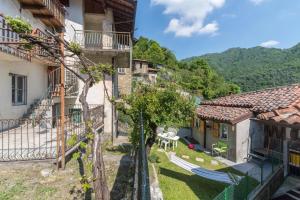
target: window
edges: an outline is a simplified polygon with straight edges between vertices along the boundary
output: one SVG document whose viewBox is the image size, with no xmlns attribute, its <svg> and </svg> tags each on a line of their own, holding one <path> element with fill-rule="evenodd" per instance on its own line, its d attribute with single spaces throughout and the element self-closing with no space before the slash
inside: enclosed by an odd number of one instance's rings
<svg viewBox="0 0 300 200">
<path fill-rule="evenodd" d="M 141 61 L 140 65 L 140 69 L 142 69 L 143 65 Z"/>
<path fill-rule="evenodd" d="M 228 125 L 226 124 L 221 123 L 220 126 L 220 138 L 223 139 L 227 140 L 228 138 Z"/>
<path fill-rule="evenodd" d="M 60 1 L 64 6 L 69 7 L 70 6 L 69 1 L 70 0 L 60 0 Z"/>
<path fill-rule="evenodd" d="M 118 68 L 118 73 L 121 74 L 125 74 L 125 68 Z"/>
<path fill-rule="evenodd" d="M 27 101 L 27 77 L 25 76 L 13 74 L 11 75 L 12 79 L 12 104 L 15 105 L 26 105 Z"/>
<path fill-rule="evenodd" d="M 296 129 L 293 128 L 291 131 L 290 136 L 291 134 L 291 139 L 294 140 L 299 140 L 300 138 L 300 130 Z"/>
</svg>

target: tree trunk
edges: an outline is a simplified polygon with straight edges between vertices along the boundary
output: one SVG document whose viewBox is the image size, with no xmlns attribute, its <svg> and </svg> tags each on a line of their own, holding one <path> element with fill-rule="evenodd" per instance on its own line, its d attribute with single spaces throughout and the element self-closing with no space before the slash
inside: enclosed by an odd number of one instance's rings
<svg viewBox="0 0 300 200">
<path fill-rule="evenodd" d="M 157 134 L 156 133 L 157 125 L 153 123 L 150 124 L 151 129 L 151 133 L 152 132 L 148 138 L 146 142 L 146 149 L 148 156 L 150 152 L 152 147 L 155 142 Z"/>
<path fill-rule="evenodd" d="M 95 199 L 98 200 L 109 200 L 109 191 L 107 185 L 105 173 L 105 168 L 102 151 L 101 146 L 101 135 L 92 127 L 90 127 L 90 124 L 91 118 L 89 110 L 89 106 L 86 100 L 89 88 L 93 85 L 91 81 L 87 81 L 84 86 L 81 94 L 79 99 L 82 105 L 83 109 L 83 118 L 85 122 L 86 130 L 87 132 L 91 132 L 94 136 L 93 140 L 92 141 L 92 162 L 93 166 L 92 170 L 93 176 L 93 188 L 95 192 Z"/>
</svg>

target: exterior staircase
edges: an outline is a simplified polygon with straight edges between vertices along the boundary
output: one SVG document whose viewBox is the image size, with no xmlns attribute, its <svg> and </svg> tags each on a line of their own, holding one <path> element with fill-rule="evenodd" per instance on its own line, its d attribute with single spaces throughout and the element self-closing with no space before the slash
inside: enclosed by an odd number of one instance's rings
<svg viewBox="0 0 300 200">
<path fill-rule="evenodd" d="M 24 121 L 32 121 L 32 123 L 39 123 L 44 119 L 49 118 L 47 119 L 52 118 L 52 107 L 53 103 L 50 89 L 52 87 L 50 86 L 44 96 L 43 95 L 40 99 L 36 99 L 30 106 L 27 111 L 23 116 Z M 44 124 L 47 126 L 49 125 Z"/>
</svg>

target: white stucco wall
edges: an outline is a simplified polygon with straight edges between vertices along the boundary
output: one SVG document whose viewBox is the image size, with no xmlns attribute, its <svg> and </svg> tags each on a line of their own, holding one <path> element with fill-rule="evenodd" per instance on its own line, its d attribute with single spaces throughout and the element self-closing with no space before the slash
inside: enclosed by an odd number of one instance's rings
<svg viewBox="0 0 300 200">
<path fill-rule="evenodd" d="M 32 63 L 16 58 L 14 59 L 17 61 L 6 61 L 0 60 L 0 72 L 1 76 L 0 81 L 0 89 L 1 93 L 0 94 L 0 119 L 16 119 L 22 117 L 23 114 L 27 112 L 27 110 L 34 100 L 42 97 L 46 93 L 47 89 L 47 67 L 36 63 Z M 12 96 L 12 80 L 10 75 L 9 77 L 9 73 L 17 74 L 20 75 L 27 76 L 27 105 L 13 106 L 11 98 Z"/>
<path fill-rule="evenodd" d="M 83 1 L 81 0 L 69 0 L 69 4 L 70 6 L 66 8 L 67 12 L 67 14 L 65 18 L 65 30 L 66 30 L 65 34 L 65 38 L 68 40 L 72 40 L 75 34 L 74 29 L 77 30 L 83 30 L 84 24 L 83 5 Z"/>
<path fill-rule="evenodd" d="M 250 119 L 247 119 L 243 121 L 238 123 L 236 126 L 236 162 L 239 163 L 246 162 L 246 158 L 249 151 L 250 153 L 250 141 L 251 143 L 250 136 Z"/>
<path fill-rule="evenodd" d="M 45 30 L 46 26 L 39 20 L 33 17 L 30 11 L 26 10 L 22 10 L 20 13 L 20 3 L 16 0 L 0 0 L 0 13 L 1 13 L 8 16 L 15 17 L 20 17 L 24 19 L 30 23 L 34 28 L 38 28 L 42 30 Z"/>
<path fill-rule="evenodd" d="M 113 23 L 113 19 L 112 12 L 108 11 L 106 15 L 92 14 L 84 14 L 84 5 L 82 0 L 70 0 L 69 5 L 70 5 L 67 9 L 67 14 L 65 22 L 66 26 L 65 39 L 69 40 L 73 40 L 75 34 L 74 30 L 95 30 L 99 31 L 103 30 L 107 30 L 111 31 L 112 29 L 110 25 Z M 88 93 L 87 100 L 89 104 L 99 104 L 104 105 L 105 111 L 104 109 L 105 115 L 104 121 L 105 125 L 104 128 L 104 132 L 109 133 L 112 131 L 112 106 L 110 102 L 105 98 L 104 87 L 101 81 L 100 83 L 96 84 L 90 89 Z M 97 63 L 112 63 L 112 55 L 93 55 L 86 53 L 87 57 Z M 111 77 L 106 77 L 105 82 L 108 89 L 108 92 L 111 96 L 112 92 L 112 81 Z M 84 85 L 83 82 L 79 81 L 79 94 L 80 94 Z M 76 104 L 80 104 L 78 95 L 74 102 Z"/>
</svg>

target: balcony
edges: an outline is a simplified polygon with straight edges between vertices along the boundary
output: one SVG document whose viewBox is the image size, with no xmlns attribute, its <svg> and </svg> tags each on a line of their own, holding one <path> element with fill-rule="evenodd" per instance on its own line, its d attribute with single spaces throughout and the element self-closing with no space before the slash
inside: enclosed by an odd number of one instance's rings
<svg viewBox="0 0 300 200">
<path fill-rule="evenodd" d="M 129 32 L 105 32 L 101 31 L 85 30 L 84 31 L 80 30 L 75 30 L 74 38 L 74 42 L 78 43 L 84 50 L 91 51 L 113 51 L 130 52 L 132 48 L 132 45 L 131 36 Z"/>
<path fill-rule="evenodd" d="M 65 97 L 68 98 L 77 98 L 77 97 L 79 93 L 79 81 L 77 77 L 71 72 L 70 71 L 65 69 Z M 60 69 L 59 67 L 55 69 L 50 71 L 48 75 L 48 83 L 50 90 L 51 96 L 54 97 L 58 97 L 60 96 L 61 76 L 61 67 Z"/>
<path fill-rule="evenodd" d="M 34 46 L 36 47 L 30 51 L 25 49 L 21 47 L 21 45 L 23 41 L 22 40 L 17 33 L 13 32 L 9 26 L 7 24 L 3 16 L 0 15 L 0 51 L 4 53 L 0 58 L 3 59 L 8 59 L 12 60 L 16 59 L 13 57 L 9 57 L 5 54 L 11 54 L 9 55 L 15 56 L 28 61 L 32 61 L 33 58 L 37 59 L 45 64 L 51 65 L 54 66 L 58 65 L 58 62 L 50 56 L 49 55 L 45 50 L 38 46 Z M 42 40 L 49 42 L 50 38 L 45 33 L 38 29 L 35 29 L 32 33 L 32 35 L 34 35 L 38 37 Z M 54 44 L 57 45 L 58 47 L 58 44 Z"/>
<path fill-rule="evenodd" d="M 34 17 L 39 19 L 47 26 L 59 28 L 62 28 L 64 25 L 65 15 L 65 11 L 64 6 L 58 1 L 60 0 L 19 0 L 22 9 L 24 9 L 28 10 L 32 13 Z"/>
<path fill-rule="evenodd" d="M 29 61 L 31 61 L 31 56 L 29 52 L 28 51 L 24 51 L 18 48 L 18 45 L 15 44 L 20 43 L 20 39 L 18 34 L 12 31 L 10 27 L 7 24 L 3 16 L 1 14 L 0 16 L 0 51 L 20 58 Z M 0 58 L 3 59 L 2 55 Z"/>
</svg>

